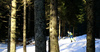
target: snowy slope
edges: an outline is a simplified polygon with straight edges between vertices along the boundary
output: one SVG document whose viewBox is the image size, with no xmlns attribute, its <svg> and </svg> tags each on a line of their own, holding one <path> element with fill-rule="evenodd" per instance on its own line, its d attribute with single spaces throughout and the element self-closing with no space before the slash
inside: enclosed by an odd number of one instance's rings
<svg viewBox="0 0 100 52">
<path fill-rule="evenodd" d="M 70 39 L 71 38 L 65 37 L 64 37 L 61 39 L 59 39 L 59 44 L 60 52 L 86 52 L 86 34 L 81 36 L 75 37 L 73 38 L 77 41 L 75 42 L 76 41 L 71 42 Z M 96 39 L 95 42 L 95 49 L 96 47 L 95 52 L 100 52 L 100 39 Z M 7 52 L 7 44 L 4 44 L 0 43 L 0 52 Z M 35 52 L 35 45 L 27 45 L 27 52 Z M 16 52 L 23 52 L 23 46 L 17 46 L 16 48 Z M 47 46 L 47 52 L 48 50 L 48 45 Z M 47 39 L 47 44 L 48 44 L 48 40 Z M 33 40 L 33 42 L 34 42 L 34 41 Z"/>
</svg>

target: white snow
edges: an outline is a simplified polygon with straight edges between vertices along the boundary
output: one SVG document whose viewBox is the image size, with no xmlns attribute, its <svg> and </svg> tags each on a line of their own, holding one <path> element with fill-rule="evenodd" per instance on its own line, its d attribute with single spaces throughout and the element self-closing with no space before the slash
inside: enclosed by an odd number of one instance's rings
<svg viewBox="0 0 100 52">
<path fill-rule="evenodd" d="M 59 44 L 60 52 L 86 52 L 86 34 L 83 34 L 85 35 L 74 37 L 74 38 L 76 41 L 71 42 L 69 37 L 64 37 L 61 39 L 59 39 L 58 43 L 59 41 Z M 31 44 L 27 45 L 27 49 L 26 47 L 27 51 L 28 52 L 35 52 L 35 45 L 32 45 L 32 43 L 36 42 L 33 40 Z M 95 39 L 95 52 L 100 52 L 100 39 Z M 0 52 L 7 52 L 7 44 L 1 43 L 0 44 Z M 16 52 L 23 52 L 23 46 L 17 46 L 16 48 Z M 46 47 L 47 45 L 47 48 L 46 48 L 48 52 L 48 39 L 46 42 L 47 43 Z"/>
</svg>

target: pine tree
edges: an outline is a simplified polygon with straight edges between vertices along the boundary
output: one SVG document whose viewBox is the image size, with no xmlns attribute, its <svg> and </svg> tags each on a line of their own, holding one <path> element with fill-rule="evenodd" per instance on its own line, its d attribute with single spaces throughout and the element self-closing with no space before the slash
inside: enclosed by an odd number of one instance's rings
<svg viewBox="0 0 100 52">
<path fill-rule="evenodd" d="M 57 16 L 58 18 L 57 13 L 57 0 L 50 0 L 50 25 L 49 23 L 50 27 L 50 52 L 59 52 L 58 40 L 57 27 Z"/>
<path fill-rule="evenodd" d="M 35 39 L 35 52 L 46 52 L 46 40 L 44 39 L 46 39 L 45 35 L 46 36 L 45 32 L 46 34 L 46 25 L 45 21 L 46 23 L 45 18 L 45 0 L 35 0 L 34 3 L 34 13 L 35 17 L 34 15 L 34 20 L 35 28 L 34 26 Z"/>
<path fill-rule="evenodd" d="M 23 51 L 26 52 L 26 0 L 23 0 L 24 4 L 24 11 L 23 24 Z"/>
<path fill-rule="evenodd" d="M 16 40 L 15 42 L 16 38 L 16 3 L 17 1 L 16 0 L 12 0 L 11 3 L 12 4 L 11 11 L 11 31 L 10 35 L 11 33 L 10 37 L 11 35 L 10 42 L 10 52 L 16 52 Z"/>
<path fill-rule="evenodd" d="M 87 11 L 87 52 L 95 52 L 95 38 L 94 31 L 94 27 L 95 23 L 94 25 L 95 22 L 94 11 L 93 7 L 94 9 L 94 0 L 88 0 L 86 1 Z"/>
</svg>

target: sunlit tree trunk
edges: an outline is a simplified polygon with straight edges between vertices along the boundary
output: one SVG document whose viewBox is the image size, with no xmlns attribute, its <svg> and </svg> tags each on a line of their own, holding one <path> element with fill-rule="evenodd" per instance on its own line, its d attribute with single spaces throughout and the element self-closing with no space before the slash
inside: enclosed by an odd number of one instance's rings
<svg viewBox="0 0 100 52">
<path fill-rule="evenodd" d="M 95 25 L 94 22 L 95 22 L 94 19 L 95 21 L 94 12 L 93 6 L 94 8 L 93 4 L 94 6 L 94 0 L 88 0 L 86 1 L 87 11 L 87 52 L 95 52 L 95 40 L 94 29 L 95 31 L 94 26 Z"/>
<path fill-rule="evenodd" d="M 46 39 L 45 41 L 46 37 L 44 36 L 46 36 L 45 32 L 46 34 L 46 27 L 45 14 L 45 0 L 35 0 L 34 3 L 34 13 L 35 17 L 34 15 L 34 20 L 35 28 L 34 26 L 35 39 L 35 52 L 46 52 Z"/>
<path fill-rule="evenodd" d="M 10 52 L 16 52 L 16 3 L 17 1 L 16 0 L 12 0 L 11 3 L 11 7 L 12 5 L 11 10 L 11 32 L 10 35 L 11 33 L 10 37 L 11 35 L 10 42 Z"/>
<path fill-rule="evenodd" d="M 57 27 L 57 16 L 58 18 L 57 13 L 57 0 L 50 0 L 50 52 L 59 52 L 58 40 Z"/>
<path fill-rule="evenodd" d="M 61 21 L 59 17 L 59 38 L 60 40 L 61 28 Z"/>
<path fill-rule="evenodd" d="M 24 4 L 24 11 L 23 24 L 23 52 L 26 52 L 26 0 L 23 0 Z"/>
</svg>

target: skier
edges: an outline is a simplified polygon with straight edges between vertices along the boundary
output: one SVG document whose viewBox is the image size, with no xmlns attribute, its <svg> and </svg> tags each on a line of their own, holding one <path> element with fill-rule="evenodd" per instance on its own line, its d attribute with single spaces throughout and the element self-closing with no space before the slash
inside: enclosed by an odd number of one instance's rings
<svg viewBox="0 0 100 52">
<path fill-rule="evenodd" d="M 68 37 L 70 37 L 71 43 L 73 39 L 75 42 L 75 39 L 73 38 L 73 34 L 69 31 L 67 31 L 68 35 Z"/>
</svg>

